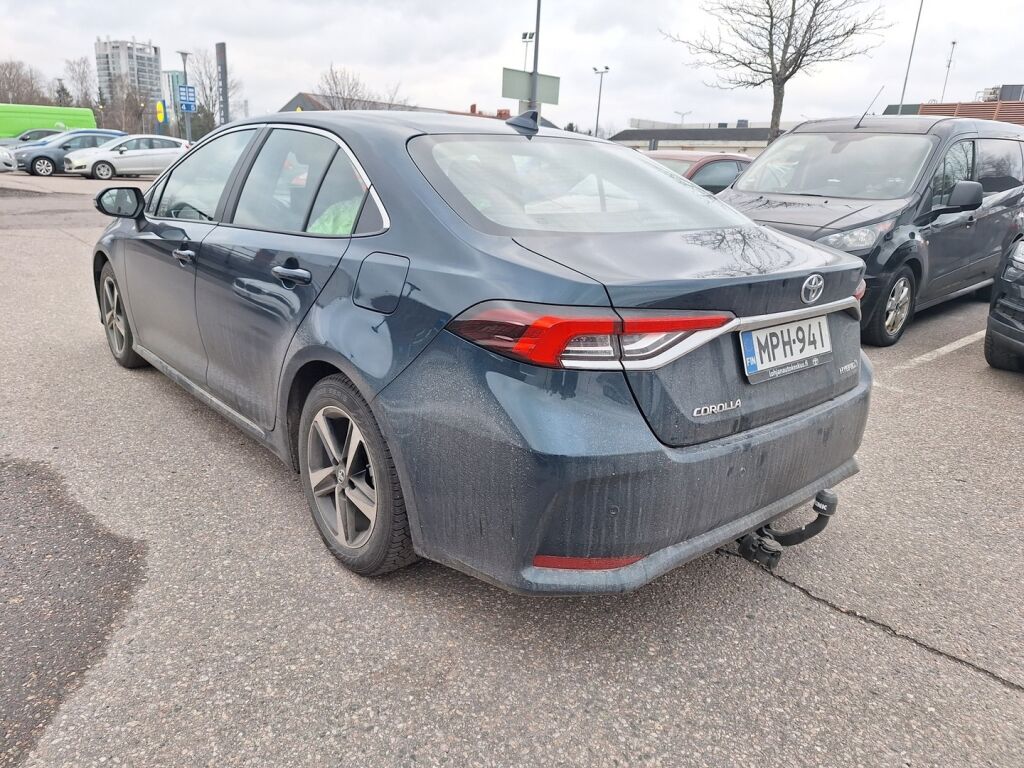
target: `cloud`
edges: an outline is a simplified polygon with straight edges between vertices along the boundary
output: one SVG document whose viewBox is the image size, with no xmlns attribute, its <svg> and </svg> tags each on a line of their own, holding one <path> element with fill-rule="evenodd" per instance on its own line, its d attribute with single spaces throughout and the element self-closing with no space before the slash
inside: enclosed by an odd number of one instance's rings
<svg viewBox="0 0 1024 768">
<path fill-rule="evenodd" d="M 244 4 L 214 0 L 140 4 L 126 1 L 28 3 L 0 0 L 0 50 L 3 56 L 21 59 L 56 77 L 65 59 L 92 54 L 95 37 L 134 38 L 162 46 L 164 68 L 178 67 L 175 51 L 227 42 L 231 73 L 241 81 L 252 112 L 275 111 L 297 91 L 315 88 L 320 73 L 333 62 L 358 72 L 378 90 L 401 82 L 403 93 L 420 105 L 466 110 L 471 102 L 489 110 L 517 105 L 500 97 L 501 67 L 522 67 L 521 32 L 533 28 L 533 0 L 508 0 L 498 3 L 461 0 L 376 0 L 372 2 L 345 0 L 247 0 Z M 696 67 L 684 46 L 665 40 L 659 28 L 686 35 L 701 31 L 709 22 L 695 0 L 549 0 L 544 5 L 541 32 L 541 71 L 561 77 L 561 104 L 545 108 L 545 114 L 559 124 L 571 121 L 592 125 L 598 86 L 591 67 L 609 65 L 602 106 L 602 123 L 625 129 L 631 116 L 674 121 L 676 111 L 690 111 L 689 124 L 734 119 L 768 120 L 770 91 L 725 91 L 711 87 L 716 73 Z M 980 12 L 965 14 L 949 0 L 932 0 L 924 9 L 907 92 L 908 103 L 939 98 L 950 40 L 959 40 L 946 98 L 968 100 L 984 86 L 1024 79 L 1010 64 L 1020 59 L 1014 34 L 993 35 L 993 24 L 1021 18 L 1018 0 L 988 0 Z M 879 105 L 898 101 L 918 0 L 889 0 L 883 6 L 891 25 L 870 57 L 825 66 L 795 78 L 788 87 L 784 119 L 860 113 L 880 86 L 886 86 Z"/>
</svg>

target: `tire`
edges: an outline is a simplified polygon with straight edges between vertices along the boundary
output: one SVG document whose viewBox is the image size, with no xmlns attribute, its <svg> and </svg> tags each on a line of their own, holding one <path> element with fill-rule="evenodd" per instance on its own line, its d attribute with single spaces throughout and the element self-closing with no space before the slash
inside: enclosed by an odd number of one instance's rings
<svg viewBox="0 0 1024 768">
<path fill-rule="evenodd" d="M 990 302 L 992 298 L 994 285 L 990 283 L 990 285 L 980 288 L 973 292 L 973 297 L 979 301 Z"/>
<path fill-rule="evenodd" d="M 907 266 L 902 266 L 888 278 L 881 290 L 881 296 L 873 314 L 864 328 L 862 334 L 863 340 L 871 345 L 883 347 L 895 344 L 903 334 L 913 316 L 916 299 L 916 279 L 912 270 Z"/>
<path fill-rule="evenodd" d="M 112 268 L 108 261 L 102 268 L 99 280 L 99 297 L 101 316 L 109 349 L 116 362 L 123 367 L 129 369 L 147 366 L 146 361 L 135 352 L 133 345 L 134 336 L 124 308 L 121 291 Z M 110 310 L 113 302 L 113 311 Z"/>
<path fill-rule="evenodd" d="M 93 179 L 107 181 L 113 178 L 115 174 L 115 170 L 111 164 L 104 161 L 96 163 L 93 167 L 90 174 Z"/>
<path fill-rule="evenodd" d="M 55 167 L 53 161 L 46 157 L 39 157 L 32 160 L 29 168 L 32 175 L 47 177 L 53 175 L 55 171 Z"/>
<path fill-rule="evenodd" d="M 298 435 L 301 482 L 317 529 L 331 553 L 350 570 L 363 576 L 377 576 L 402 568 L 418 559 L 414 551 L 400 482 L 391 454 L 369 407 L 348 379 L 339 374 L 324 378 L 313 387 L 303 407 Z M 372 523 L 366 512 L 373 503 Z M 327 450 L 328 439 L 334 443 L 334 451 Z M 324 428 L 330 436 L 324 439 Z"/>
<path fill-rule="evenodd" d="M 984 341 L 984 352 L 986 361 L 989 366 L 997 369 L 1018 372 L 1024 372 L 1024 357 L 1001 346 L 992 332 L 987 330 Z"/>
</svg>

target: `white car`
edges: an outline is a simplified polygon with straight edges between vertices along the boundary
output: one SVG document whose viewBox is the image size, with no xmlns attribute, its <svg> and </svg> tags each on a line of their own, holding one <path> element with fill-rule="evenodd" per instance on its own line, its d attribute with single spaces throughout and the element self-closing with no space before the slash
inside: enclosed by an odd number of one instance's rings
<svg viewBox="0 0 1024 768">
<path fill-rule="evenodd" d="M 64 159 L 64 173 L 84 175 L 97 179 L 108 180 L 118 175 L 149 175 L 159 173 L 185 153 L 190 145 L 182 139 L 156 135 L 133 135 L 118 137 L 98 147 L 69 152 Z"/>
<path fill-rule="evenodd" d="M 17 169 L 17 164 L 12 153 L 7 149 L 3 147 L 0 147 L 0 173 L 9 172 L 13 171 Z"/>
</svg>

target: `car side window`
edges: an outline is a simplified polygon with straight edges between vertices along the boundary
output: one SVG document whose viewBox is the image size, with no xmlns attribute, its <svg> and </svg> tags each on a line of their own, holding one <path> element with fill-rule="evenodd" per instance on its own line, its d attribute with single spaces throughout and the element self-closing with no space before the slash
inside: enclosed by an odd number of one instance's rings
<svg viewBox="0 0 1024 768">
<path fill-rule="evenodd" d="M 338 151 L 322 183 L 308 221 L 306 231 L 311 233 L 335 236 L 347 236 L 352 234 L 364 199 L 367 193 L 367 187 L 345 152 Z"/>
<path fill-rule="evenodd" d="M 975 155 L 974 142 L 969 140 L 956 143 L 948 150 L 937 168 L 931 184 L 932 208 L 947 206 L 952 189 L 958 181 L 972 180 L 973 176 Z"/>
<path fill-rule="evenodd" d="M 72 138 L 60 146 L 68 146 L 69 151 L 97 146 L 93 141 L 94 137 L 90 135 L 80 135 Z"/>
<path fill-rule="evenodd" d="M 235 225 L 284 232 L 302 232 L 315 195 L 338 147 L 337 143 L 324 136 L 297 130 L 275 129 L 264 143 L 246 178 L 232 221 Z"/>
<path fill-rule="evenodd" d="M 174 168 L 166 184 L 156 211 L 156 217 L 214 221 L 220 199 L 236 165 L 256 133 L 255 128 L 232 132 L 218 137 L 200 147 Z"/>
<path fill-rule="evenodd" d="M 738 174 L 736 163 L 731 160 L 712 161 L 700 167 L 691 178 L 693 182 L 710 191 L 721 191 L 733 181 Z"/>
<path fill-rule="evenodd" d="M 152 148 L 157 149 L 176 149 L 180 146 L 177 142 L 167 139 L 151 139 Z"/>
<path fill-rule="evenodd" d="M 117 149 L 123 148 L 128 151 L 148 149 L 148 139 L 139 138 L 131 140 L 120 145 Z"/>
<path fill-rule="evenodd" d="M 977 141 L 977 179 L 982 185 L 985 195 L 1006 191 L 1024 185 L 1024 159 L 1022 155 L 1020 142 L 1006 139 L 982 139 Z"/>
</svg>

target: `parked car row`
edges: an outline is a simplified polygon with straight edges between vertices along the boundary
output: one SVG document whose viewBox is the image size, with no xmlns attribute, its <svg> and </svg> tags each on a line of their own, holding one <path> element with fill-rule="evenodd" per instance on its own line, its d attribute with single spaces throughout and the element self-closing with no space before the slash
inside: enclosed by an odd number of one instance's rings
<svg viewBox="0 0 1024 768">
<path fill-rule="evenodd" d="M 122 131 L 102 129 L 79 129 L 46 135 L 35 141 L 29 139 L 40 131 L 25 132 L 30 137 L 0 149 L 0 171 L 22 170 L 36 176 L 49 176 L 59 173 L 77 174 L 104 180 L 121 175 L 158 174 L 186 151 L 190 144 L 182 139 L 156 135 L 127 135 Z"/>
</svg>

